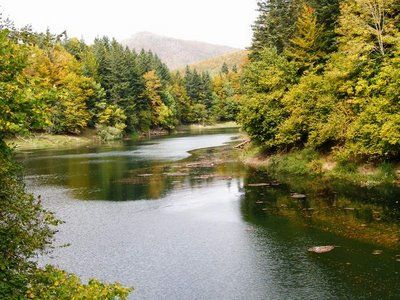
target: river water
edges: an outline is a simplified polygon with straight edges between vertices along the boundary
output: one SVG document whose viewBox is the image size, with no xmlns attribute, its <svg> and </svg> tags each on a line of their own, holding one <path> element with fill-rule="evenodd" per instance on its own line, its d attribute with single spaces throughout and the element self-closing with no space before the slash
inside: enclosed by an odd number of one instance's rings
<svg viewBox="0 0 400 300">
<path fill-rule="evenodd" d="M 30 191 L 42 196 L 45 207 L 55 212 L 65 223 L 60 226 L 56 241 L 56 245 L 71 244 L 67 247 L 57 247 L 51 255 L 40 259 L 42 264 L 49 263 L 54 264 L 85 279 L 95 277 L 108 282 L 116 281 L 135 288 L 131 299 L 400 299 L 400 211 L 399 207 L 400 189 L 395 187 L 362 188 L 339 182 L 328 182 L 318 177 L 310 178 L 287 176 L 271 177 L 263 172 L 246 168 L 237 161 L 232 146 L 239 135 L 236 130 L 220 130 L 198 133 L 188 133 L 139 142 L 127 141 L 78 149 L 48 150 L 21 153 L 18 157 L 25 166 L 25 180 Z M 319 245 L 336 245 L 332 252 L 324 254 L 309 253 L 307 248 Z M 291 199 L 291 192 L 306 193 L 308 197 L 301 200 Z"/>
</svg>

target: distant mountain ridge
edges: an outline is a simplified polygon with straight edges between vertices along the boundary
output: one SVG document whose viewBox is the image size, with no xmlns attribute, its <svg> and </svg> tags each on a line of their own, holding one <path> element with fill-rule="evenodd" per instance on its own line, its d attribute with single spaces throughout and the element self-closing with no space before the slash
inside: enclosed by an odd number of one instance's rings
<svg viewBox="0 0 400 300">
<path fill-rule="evenodd" d="M 139 52 L 141 49 L 150 50 L 158 55 L 162 61 L 166 63 L 170 69 L 175 69 L 191 64 L 202 61 L 231 52 L 235 52 L 241 49 L 202 42 L 177 39 L 163 36 L 147 32 L 141 32 L 132 36 L 131 38 L 121 41 L 122 44 Z"/>
</svg>

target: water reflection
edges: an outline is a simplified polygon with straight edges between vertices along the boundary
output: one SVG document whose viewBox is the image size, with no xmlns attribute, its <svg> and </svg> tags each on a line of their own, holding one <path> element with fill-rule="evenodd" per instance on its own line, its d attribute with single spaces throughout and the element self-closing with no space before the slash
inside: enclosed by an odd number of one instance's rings
<svg viewBox="0 0 400 300">
<path fill-rule="evenodd" d="M 188 179 L 184 178 L 186 174 L 173 171 L 182 165 L 173 166 L 172 162 L 190 157 L 190 150 L 220 146 L 234 140 L 237 136 L 237 132 L 207 135 L 166 138 L 155 141 L 139 143 L 139 144 L 129 141 L 111 146 L 60 151 L 39 151 L 33 154 L 29 153 L 21 154 L 19 159 L 24 159 L 27 180 L 34 181 L 38 184 L 61 186 L 67 186 L 75 198 L 87 200 L 108 200 L 119 201 L 149 199 L 159 199 L 180 184 L 188 183 L 192 185 L 197 184 L 203 173 L 192 170 Z"/>
<path fill-rule="evenodd" d="M 274 252 L 284 255 L 281 268 L 291 268 L 293 274 L 304 274 L 305 270 L 309 270 L 318 266 L 321 278 L 329 278 L 336 283 L 335 293 L 330 297 L 337 298 L 374 299 L 378 298 L 391 299 L 399 298 L 399 278 L 400 274 L 399 255 L 400 247 L 399 243 L 400 231 L 397 201 L 398 189 L 391 187 L 390 196 L 377 204 L 374 200 L 379 190 L 361 190 L 357 187 L 331 182 L 324 186 L 323 192 L 321 192 L 321 181 L 315 178 L 301 178 L 302 185 L 293 184 L 294 177 L 289 179 L 282 177 L 280 184 L 256 187 L 251 186 L 255 183 L 276 181 L 265 174 L 254 171 L 249 171 L 242 198 L 241 209 L 244 220 L 252 224 L 256 228 L 267 228 L 269 241 L 273 240 Z M 323 255 L 308 254 L 305 250 L 310 245 L 336 245 L 336 249 L 330 253 Z M 307 193 L 307 198 L 301 199 L 290 198 L 293 191 Z M 377 249 L 382 249 L 381 255 L 374 255 Z M 362 197 L 351 198 L 354 194 Z M 350 297 L 348 290 L 352 291 Z M 300 279 L 296 284 L 301 284 Z M 353 190 L 359 190 L 358 194 Z M 308 265 L 311 261 L 313 266 Z"/>
<path fill-rule="evenodd" d="M 318 178 L 312 178 L 288 176 L 282 176 L 278 179 L 282 183 L 278 186 L 254 187 L 246 186 L 246 198 L 251 199 L 252 210 L 265 215 L 271 214 L 288 218 L 291 222 L 299 225 L 317 228 L 349 238 L 362 240 L 394 248 L 399 247 L 400 239 L 400 207 L 399 203 L 400 195 L 400 189 L 395 186 L 384 186 L 373 188 L 363 188 L 338 181 L 328 181 Z M 256 181 L 267 182 L 271 181 L 267 174 L 255 171 L 251 171 L 248 175 L 250 185 Z M 296 199 L 290 196 L 295 192 L 307 194 L 306 198 Z"/>
</svg>

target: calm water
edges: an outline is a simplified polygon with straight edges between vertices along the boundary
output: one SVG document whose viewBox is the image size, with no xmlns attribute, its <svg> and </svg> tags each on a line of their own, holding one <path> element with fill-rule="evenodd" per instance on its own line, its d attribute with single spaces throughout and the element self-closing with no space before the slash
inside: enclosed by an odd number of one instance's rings
<svg viewBox="0 0 400 300">
<path fill-rule="evenodd" d="M 200 134 L 185 134 L 136 143 L 129 141 L 106 145 L 72 150 L 38 151 L 19 155 L 26 168 L 26 180 L 29 190 L 44 197 L 44 205 L 65 221 L 57 236 L 57 244 L 71 243 L 69 247 L 57 248 L 51 257 L 42 258 L 42 263 L 53 263 L 86 279 L 93 276 L 109 282 L 117 281 L 135 288 L 131 299 L 400 299 L 400 212 L 399 207 L 400 189 L 393 187 L 363 189 L 337 182 L 326 182 L 319 178 L 271 177 L 266 174 L 245 168 L 236 161 L 229 145 L 237 136 L 236 131 L 219 131 Z M 337 245 L 332 252 L 321 255 L 308 253 L 307 248 L 317 245 Z M 290 197 L 291 192 L 308 193 L 307 200 L 295 200 Z M 259 183 L 268 183 L 268 186 L 252 186 Z"/>
</svg>

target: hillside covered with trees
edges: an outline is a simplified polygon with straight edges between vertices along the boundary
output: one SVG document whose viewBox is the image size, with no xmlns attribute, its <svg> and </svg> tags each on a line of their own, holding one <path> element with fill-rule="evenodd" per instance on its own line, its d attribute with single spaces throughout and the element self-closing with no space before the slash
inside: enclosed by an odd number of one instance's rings
<svg viewBox="0 0 400 300">
<path fill-rule="evenodd" d="M 195 63 L 189 64 L 189 67 L 201 72 L 209 72 L 211 76 L 214 76 L 220 74 L 225 63 L 227 69 L 240 71 L 243 66 L 247 63 L 248 59 L 248 51 L 246 50 L 237 51 L 228 53 Z M 186 69 L 181 67 L 178 71 L 182 72 Z"/>
<path fill-rule="evenodd" d="M 216 81 L 216 89 L 214 90 L 214 80 L 207 71 L 199 73 L 195 70 L 188 68 L 183 76 L 177 73 L 172 73 L 156 54 L 143 50 L 138 53 L 123 46 L 115 40 L 105 37 L 96 39 L 91 46 L 75 38 L 68 38 L 65 32 L 59 35 L 48 32 L 38 34 L 27 28 L 15 29 L 10 22 L 3 22 L 0 38 L 4 50 L 1 54 L 3 87 L 1 102 L 3 109 L 0 113 L 0 132 L 5 135 L 35 132 L 46 132 L 56 134 L 80 134 L 87 128 L 95 128 L 99 136 L 104 140 L 119 138 L 123 135 L 139 133 L 158 128 L 171 130 L 179 124 L 200 123 L 223 119 L 230 120 L 234 118 L 233 114 L 221 116 L 221 108 L 227 100 L 234 111 L 237 105 L 233 98 L 236 93 L 230 80 L 238 80 L 237 72 L 224 69 Z"/>
<path fill-rule="evenodd" d="M 253 28 L 254 34 L 249 63 L 245 68 L 242 81 L 243 100 L 239 120 L 252 139 L 269 152 L 285 151 L 306 148 L 326 152 L 332 152 L 340 159 L 372 160 L 393 159 L 399 158 L 400 149 L 400 1 L 396 0 L 260 0 L 259 4 L 259 16 Z"/>
</svg>

